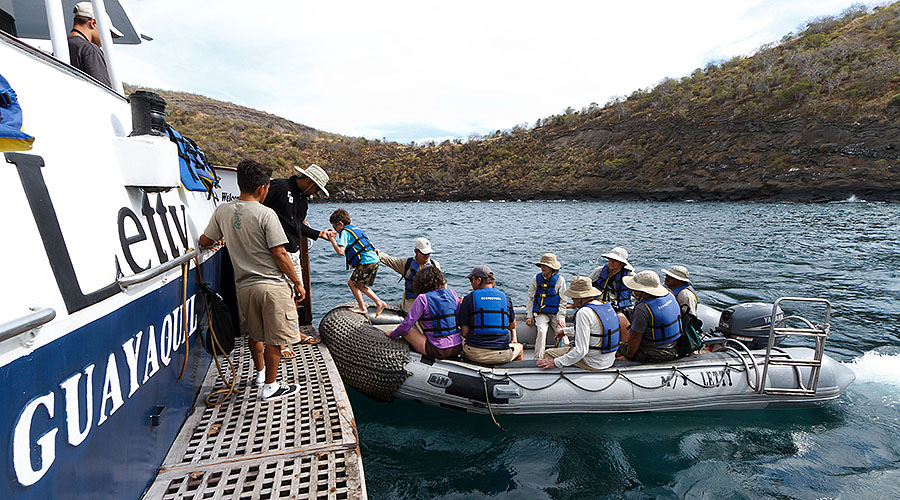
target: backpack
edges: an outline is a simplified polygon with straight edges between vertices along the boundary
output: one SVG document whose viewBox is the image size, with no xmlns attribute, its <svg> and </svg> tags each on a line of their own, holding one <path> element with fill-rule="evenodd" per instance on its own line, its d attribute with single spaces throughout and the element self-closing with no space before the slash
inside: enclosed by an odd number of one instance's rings
<svg viewBox="0 0 900 500">
<path fill-rule="evenodd" d="M 682 334 L 677 341 L 678 358 L 683 357 L 691 354 L 702 346 L 702 332 L 703 324 L 701 320 L 687 310 L 687 306 L 683 306 L 681 316 L 682 330 Z"/>
<path fill-rule="evenodd" d="M 223 354 L 227 355 L 231 353 L 235 346 L 235 330 L 231 313 L 224 299 L 218 292 L 211 288 L 211 283 L 201 283 L 200 287 L 206 299 L 208 310 L 206 327 L 203 342 L 204 349 L 211 355 Z M 218 346 L 213 342 L 213 335 L 218 341 Z"/>
</svg>

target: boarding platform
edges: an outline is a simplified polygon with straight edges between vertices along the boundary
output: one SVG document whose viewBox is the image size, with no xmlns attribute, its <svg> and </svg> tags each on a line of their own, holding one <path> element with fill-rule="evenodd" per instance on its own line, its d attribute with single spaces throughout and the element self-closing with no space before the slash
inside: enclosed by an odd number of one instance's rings
<svg viewBox="0 0 900 500">
<path fill-rule="evenodd" d="M 215 362 L 211 364 L 193 412 L 187 420 L 165 459 L 155 480 L 143 497 L 148 500 L 168 499 L 366 499 L 366 492 L 357 429 L 349 400 L 328 349 L 322 344 L 293 346 L 296 357 L 281 359 L 279 381 L 299 384 L 301 392 L 288 398 L 264 402 L 258 398 L 258 389 L 251 381 L 252 363 L 245 338 L 240 340 L 231 355 L 237 371 L 237 381 L 232 395 L 221 405 L 208 407 L 204 400 L 208 394 L 225 386 L 218 374 Z"/>
</svg>

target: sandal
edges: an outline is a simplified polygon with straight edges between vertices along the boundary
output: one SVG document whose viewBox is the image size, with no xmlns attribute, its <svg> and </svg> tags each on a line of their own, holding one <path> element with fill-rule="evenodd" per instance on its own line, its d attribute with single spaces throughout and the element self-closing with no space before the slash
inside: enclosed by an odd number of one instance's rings
<svg viewBox="0 0 900 500">
<path fill-rule="evenodd" d="M 292 358 L 296 356 L 296 355 L 290 346 L 284 346 L 281 348 L 280 355 L 281 353 L 281 358 Z"/>
<path fill-rule="evenodd" d="M 304 344 L 311 345 L 320 343 L 319 339 L 309 335 L 302 335 L 301 333 L 301 338 L 299 342 L 299 344 Z"/>
</svg>

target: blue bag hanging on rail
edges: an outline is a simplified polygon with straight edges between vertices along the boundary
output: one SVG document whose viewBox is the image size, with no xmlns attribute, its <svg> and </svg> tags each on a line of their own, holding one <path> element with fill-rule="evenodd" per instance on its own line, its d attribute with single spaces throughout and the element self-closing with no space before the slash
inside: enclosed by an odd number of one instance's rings
<svg viewBox="0 0 900 500">
<path fill-rule="evenodd" d="M 177 145 L 179 158 L 181 181 L 183 187 L 190 191 L 204 191 L 212 194 L 212 187 L 219 187 L 219 178 L 207 160 L 204 152 L 191 139 L 184 136 L 167 124 L 166 129 L 171 141 Z"/>
<path fill-rule="evenodd" d="M 21 131 L 23 127 L 22 110 L 18 102 L 16 94 L 4 77 L 0 74 L 0 152 L 26 151 L 31 149 L 35 138 Z"/>
</svg>

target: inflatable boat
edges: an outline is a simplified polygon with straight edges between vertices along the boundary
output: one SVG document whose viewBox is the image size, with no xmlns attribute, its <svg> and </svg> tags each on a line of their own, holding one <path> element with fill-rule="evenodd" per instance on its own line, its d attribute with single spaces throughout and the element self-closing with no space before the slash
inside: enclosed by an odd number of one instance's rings
<svg viewBox="0 0 900 500">
<path fill-rule="evenodd" d="M 543 370 L 532 359 L 536 329 L 525 324 L 524 308 L 517 308 L 517 337 L 525 346 L 525 360 L 494 366 L 480 365 L 463 359 L 437 360 L 416 353 L 401 339 L 392 339 L 383 334 L 397 326 L 405 316 L 398 306 L 392 306 L 375 319 L 372 308 L 367 316 L 350 312 L 350 304 L 333 308 L 320 322 L 320 331 L 346 384 L 377 401 L 389 401 L 397 397 L 437 406 L 479 413 L 506 414 L 589 413 L 616 413 L 729 409 L 801 408 L 819 406 L 837 398 L 855 378 L 853 371 L 823 353 L 829 329 L 830 305 L 825 299 L 781 298 L 773 304 L 743 304 L 721 311 L 700 304 L 697 316 L 703 321 L 704 347 L 694 354 L 668 363 L 638 363 L 620 360 L 604 371 L 590 371 L 574 367 Z M 819 302 L 825 309 L 825 322 L 816 325 L 799 316 L 784 316 L 780 304 L 787 301 Z M 790 336 L 808 338 L 814 347 L 780 347 L 781 341 Z M 574 318 L 571 310 L 567 322 L 570 326 Z"/>
</svg>

